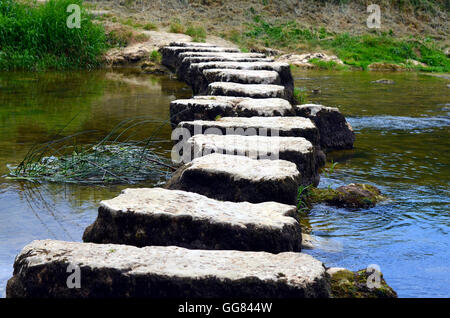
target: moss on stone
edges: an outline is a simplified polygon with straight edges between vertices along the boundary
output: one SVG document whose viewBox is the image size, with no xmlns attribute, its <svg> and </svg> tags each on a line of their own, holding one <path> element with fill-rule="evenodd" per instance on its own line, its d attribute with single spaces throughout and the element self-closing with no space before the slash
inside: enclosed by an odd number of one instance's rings
<svg viewBox="0 0 450 318">
<path fill-rule="evenodd" d="M 345 269 L 341 269 L 330 273 L 330 280 L 332 295 L 335 298 L 397 298 L 397 294 L 386 282 L 383 277 L 382 273 L 380 273 L 380 287 L 369 288 L 367 283 L 369 278 L 372 273 L 366 271 L 365 269 L 354 272 Z"/>
<path fill-rule="evenodd" d="M 339 187 L 337 189 L 325 188 L 310 188 L 303 198 L 304 201 L 310 206 L 319 203 L 323 203 L 334 206 L 356 209 L 373 207 L 379 202 L 386 199 L 381 194 L 380 190 L 374 186 L 366 184 L 350 184 L 345 186 Z"/>
</svg>

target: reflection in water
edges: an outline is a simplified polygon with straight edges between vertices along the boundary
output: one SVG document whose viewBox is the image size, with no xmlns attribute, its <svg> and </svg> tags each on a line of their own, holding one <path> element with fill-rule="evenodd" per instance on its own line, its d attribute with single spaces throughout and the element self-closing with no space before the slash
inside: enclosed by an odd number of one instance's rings
<svg viewBox="0 0 450 318">
<path fill-rule="evenodd" d="M 321 94 L 309 96 L 310 101 L 340 108 L 356 130 L 356 149 L 331 153 L 327 158 L 339 163 L 331 177 L 321 179 L 321 187 L 344 185 L 353 182 L 367 182 L 377 185 L 390 200 L 368 210 L 350 211 L 319 205 L 314 208 L 308 217 L 318 244 L 318 249 L 305 251 L 321 260 L 328 266 L 347 267 L 354 270 L 378 263 L 390 285 L 402 296 L 424 296 L 441 297 L 450 295 L 450 276 L 448 262 L 450 258 L 449 167 L 449 92 L 446 80 L 414 73 L 395 73 L 295 71 L 296 87 L 305 87 L 309 91 L 320 87 Z M 0 73 L 0 175 L 7 174 L 6 164 L 17 164 L 34 143 L 46 141 L 75 117 L 61 134 L 65 136 L 81 131 L 96 130 L 91 134 L 80 136 L 78 142 L 91 143 L 107 133 L 122 120 L 130 118 L 150 118 L 155 120 L 141 127 L 134 138 L 142 140 L 169 118 L 169 104 L 172 99 L 191 97 L 191 90 L 186 85 L 167 77 L 155 77 L 141 74 L 135 70 L 56 73 Z M 125 186 L 99 186 L 23 183 L 2 179 L 0 185 L 0 291 L 4 291 L 6 281 L 11 275 L 14 258 L 24 245 L 35 239 L 55 239 L 80 241 L 84 230 L 96 218 L 99 201 L 116 196 Z M 161 150 L 169 154 L 172 144 L 169 139 L 171 128 L 168 124 L 158 130 Z M 370 82 L 382 78 L 394 79 L 395 85 L 375 85 Z M 150 181 L 132 187 L 149 187 L 155 185 Z"/>
</svg>

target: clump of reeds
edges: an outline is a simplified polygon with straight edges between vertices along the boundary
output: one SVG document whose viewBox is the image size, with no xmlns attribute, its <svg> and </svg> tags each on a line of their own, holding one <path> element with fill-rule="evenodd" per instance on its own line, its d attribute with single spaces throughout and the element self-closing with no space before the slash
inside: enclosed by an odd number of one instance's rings
<svg viewBox="0 0 450 318">
<path fill-rule="evenodd" d="M 138 129 L 143 125 L 154 121 L 150 119 L 130 119 L 122 122 L 100 141 L 94 144 L 78 144 L 76 140 L 84 134 L 93 133 L 88 131 L 75 134 L 32 147 L 19 165 L 15 167 L 10 167 L 10 173 L 8 178 L 32 181 L 37 181 L 96 184 L 113 183 L 126 183 L 131 184 L 151 180 L 155 182 L 163 182 L 175 168 L 171 166 L 170 159 L 165 156 L 162 150 L 157 150 L 158 144 L 166 141 L 155 137 L 156 133 L 146 139 L 137 141 L 132 139 Z"/>
</svg>

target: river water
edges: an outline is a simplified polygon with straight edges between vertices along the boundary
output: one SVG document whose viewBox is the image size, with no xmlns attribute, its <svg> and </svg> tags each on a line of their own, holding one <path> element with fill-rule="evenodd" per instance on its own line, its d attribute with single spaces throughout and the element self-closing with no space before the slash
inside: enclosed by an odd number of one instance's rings
<svg viewBox="0 0 450 318">
<path fill-rule="evenodd" d="M 294 71 L 296 86 L 310 90 L 320 88 L 320 94 L 311 94 L 308 98 L 310 102 L 339 107 L 356 132 L 355 150 L 330 153 L 328 159 L 338 163 L 331 174 L 322 177 L 320 187 L 337 186 L 354 182 L 363 182 L 377 185 L 390 200 L 373 208 L 361 211 L 350 211 L 317 205 L 308 216 L 318 248 L 304 251 L 322 260 L 327 266 L 338 266 L 356 270 L 375 263 L 379 266 L 386 280 L 398 293 L 400 297 L 450 297 L 450 211 L 449 206 L 450 154 L 450 90 L 447 86 L 449 80 L 413 73 L 386 73 L 310 71 Z M 6 164 L 18 164 L 33 144 L 64 135 L 90 130 L 96 131 L 81 137 L 77 142 L 88 143 L 96 141 L 124 119 L 146 116 L 163 121 L 169 118 L 169 104 L 172 99 L 189 97 L 192 93 L 186 85 L 168 77 L 154 77 L 126 70 L 108 71 L 53 73 L 0 73 L 0 197 L 0 296 L 4 296 L 6 282 L 11 277 L 14 258 L 24 245 L 35 239 L 51 239 L 79 241 L 85 228 L 96 219 L 98 201 L 116 196 L 125 186 L 96 186 L 19 182 L 4 178 L 8 171 Z M 140 136 L 148 136 L 158 124 L 150 124 L 139 129 Z M 388 78 L 395 81 L 394 85 L 374 84 L 370 82 L 381 78 Z M 158 131 L 161 138 L 169 139 L 171 128 L 167 125 Z M 168 151 L 172 144 L 168 142 L 160 145 Z M 134 186 L 153 186 L 151 181 Z"/>
</svg>

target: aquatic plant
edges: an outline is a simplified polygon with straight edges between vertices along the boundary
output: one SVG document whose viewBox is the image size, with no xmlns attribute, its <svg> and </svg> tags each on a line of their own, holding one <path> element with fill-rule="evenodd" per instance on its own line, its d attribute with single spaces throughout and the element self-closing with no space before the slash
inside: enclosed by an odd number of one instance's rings
<svg viewBox="0 0 450 318">
<path fill-rule="evenodd" d="M 309 205 L 307 201 L 305 199 L 308 194 L 309 190 L 312 186 L 312 185 L 305 186 L 301 185 L 300 187 L 299 185 L 297 196 L 297 209 L 299 212 L 303 212 L 309 209 Z"/>
<path fill-rule="evenodd" d="M 147 180 L 164 181 L 175 168 L 165 154 L 157 150 L 159 142 L 166 142 L 155 137 L 158 129 L 147 139 L 138 141 L 131 140 L 134 134 L 145 124 L 156 121 L 147 118 L 127 119 L 120 123 L 107 135 L 95 144 L 78 144 L 77 140 L 81 135 L 92 133 L 92 131 L 82 132 L 33 146 L 19 165 L 15 167 L 10 167 L 10 173 L 8 178 L 20 180 L 94 184 L 113 183 L 126 183 L 131 184 Z"/>
<path fill-rule="evenodd" d="M 339 162 L 334 162 L 332 159 L 331 164 L 327 169 L 326 167 L 323 171 L 324 176 L 328 178 L 330 175 L 331 174 L 334 172 L 335 168 L 338 163 Z"/>
<path fill-rule="evenodd" d="M 307 102 L 307 98 L 308 96 L 306 90 L 303 88 L 294 88 L 293 94 L 294 96 L 294 98 L 297 104 L 301 105 L 302 104 L 306 104 Z"/>
</svg>

